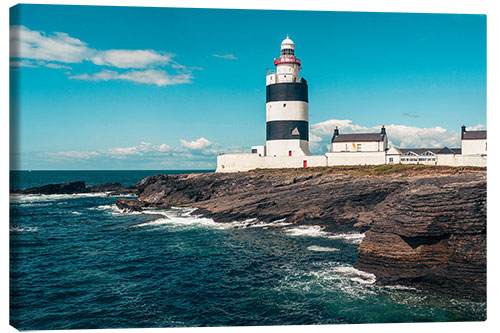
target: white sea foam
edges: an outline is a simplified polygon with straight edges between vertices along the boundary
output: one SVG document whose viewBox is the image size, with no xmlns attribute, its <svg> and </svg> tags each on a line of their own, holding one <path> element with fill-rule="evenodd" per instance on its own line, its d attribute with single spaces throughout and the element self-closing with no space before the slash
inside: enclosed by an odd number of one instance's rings
<svg viewBox="0 0 500 333">
<path fill-rule="evenodd" d="M 369 273 L 357 270 L 354 267 L 336 262 L 329 262 L 318 265 L 311 265 L 310 270 L 297 269 L 297 267 L 292 265 L 286 268 L 287 273 L 281 281 L 276 287 L 279 291 L 288 290 L 298 291 L 302 293 L 312 292 L 316 294 L 319 290 L 324 293 L 332 292 L 337 294 L 340 290 L 342 295 L 355 299 L 364 299 L 369 295 L 373 295 L 377 293 L 376 288 L 372 285 L 375 281 L 375 276 Z"/>
<path fill-rule="evenodd" d="M 353 281 L 365 284 L 372 284 L 376 282 L 376 278 L 375 275 L 367 272 L 362 271 L 357 269 L 352 266 L 339 266 L 333 268 L 333 271 L 336 272 L 343 274 L 348 277 Z"/>
<path fill-rule="evenodd" d="M 332 252 L 339 251 L 339 249 L 335 248 L 328 247 L 316 246 L 309 246 L 307 249 L 311 251 L 320 252 Z"/>
<path fill-rule="evenodd" d="M 102 205 L 88 208 L 88 210 L 99 210 L 104 211 L 112 215 L 137 215 L 144 214 L 141 212 L 124 210 L 119 208 L 116 204 L 110 204 L 108 205 Z"/>
<path fill-rule="evenodd" d="M 416 288 L 407 286 L 399 285 L 386 285 L 388 286 L 383 286 L 383 288 L 393 290 L 417 290 Z"/>
<path fill-rule="evenodd" d="M 77 211 L 73 211 L 69 213 L 72 213 L 70 214 L 77 215 L 82 215 L 82 213 Z"/>
<path fill-rule="evenodd" d="M 327 237 L 328 233 L 324 232 L 322 227 L 318 226 L 297 226 L 299 227 L 285 229 L 285 232 L 292 236 L 300 236 L 319 237 Z"/>
<path fill-rule="evenodd" d="M 10 232 L 36 232 L 38 231 L 38 227 L 25 227 L 15 226 L 11 226 L 10 228 Z"/>
<path fill-rule="evenodd" d="M 285 219 L 281 219 L 269 222 L 262 222 L 254 218 L 252 218 L 240 221 L 226 222 L 216 222 L 212 219 L 204 217 L 201 215 L 192 215 L 198 208 L 188 207 L 173 207 L 169 209 L 162 209 L 148 208 L 144 209 L 143 213 L 148 214 L 157 214 L 162 215 L 166 218 L 161 218 L 156 220 L 142 223 L 134 226 L 135 227 L 152 226 L 169 225 L 178 227 L 187 226 L 201 226 L 219 229 L 233 229 L 256 228 L 261 228 L 266 229 L 270 227 L 282 227 L 292 224 L 285 221 Z"/>
<path fill-rule="evenodd" d="M 323 237 L 321 238 L 337 239 L 344 240 L 352 243 L 359 244 L 366 235 L 359 233 L 344 233 L 336 234 L 324 231 L 324 229 L 320 226 L 299 226 L 292 228 L 286 229 L 286 233 L 292 236 Z"/>
<path fill-rule="evenodd" d="M 365 236 L 365 234 L 359 233 L 344 233 L 340 234 L 332 234 L 328 236 L 328 238 L 333 239 L 340 239 L 348 241 L 354 243 L 358 244 L 361 243 L 361 242 Z"/>
<path fill-rule="evenodd" d="M 18 203 L 22 204 L 40 202 L 45 202 L 56 201 L 66 199 L 73 199 L 89 197 L 108 197 L 110 192 L 99 192 L 95 193 L 88 193 L 66 194 L 52 194 L 48 195 L 44 194 L 10 194 L 10 203 Z"/>
</svg>

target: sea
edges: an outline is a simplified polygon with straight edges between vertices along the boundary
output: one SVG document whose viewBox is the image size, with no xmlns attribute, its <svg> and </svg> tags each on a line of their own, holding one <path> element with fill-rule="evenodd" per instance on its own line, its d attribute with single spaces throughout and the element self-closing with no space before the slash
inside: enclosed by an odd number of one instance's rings
<svg viewBox="0 0 500 333">
<path fill-rule="evenodd" d="M 464 321 L 481 321 L 486 319 L 486 303 L 431 293 L 403 286 L 378 286 L 374 275 L 353 268 L 363 234 L 331 234 L 316 226 L 298 227 L 281 220 L 265 223 L 254 219 L 221 223 L 196 215 L 192 207 L 176 207 L 131 213 L 120 210 L 115 204 L 117 198 L 104 193 L 65 195 L 10 195 L 10 324 L 20 330 L 128 328 L 199 326 L 309 325 L 318 324 Z M 201 172 L 184 170 L 152 170 L 142 171 L 10 171 L 11 189 L 82 180 L 89 185 L 111 182 L 131 185 L 150 175 Z"/>
</svg>

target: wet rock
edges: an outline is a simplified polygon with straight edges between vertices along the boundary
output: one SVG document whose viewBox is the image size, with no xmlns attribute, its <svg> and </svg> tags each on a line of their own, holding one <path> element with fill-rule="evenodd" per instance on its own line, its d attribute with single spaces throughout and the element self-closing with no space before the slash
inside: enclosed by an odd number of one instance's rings
<svg viewBox="0 0 500 333">
<path fill-rule="evenodd" d="M 137 188 L 135 186 L 123 186 L 119 183 L 107 183 L 103 184 L 86 186 L 85 181 L 76 181 L 74 182 L 55 184 L 50 184 L 42 186 L 18 190 L 12 190 L 11 194 L 42 194 L 46 195 L 55 194 L 67 194 L 90 193 L 95 193 L 108 192 L 112 195 L 133 195 L 137 193 Z"/>
<path fill-rule="evenodd" d="M 20 190 L 11 191 L 11 193 L 22 194 L 67 194 L 84 193 L 88 192 L 85 185 L 85 182 L 81 181 L 77 181 L 73 182 L 58 184 L 50 184 L 42 186 L 29 188 Z"/>
</svg>

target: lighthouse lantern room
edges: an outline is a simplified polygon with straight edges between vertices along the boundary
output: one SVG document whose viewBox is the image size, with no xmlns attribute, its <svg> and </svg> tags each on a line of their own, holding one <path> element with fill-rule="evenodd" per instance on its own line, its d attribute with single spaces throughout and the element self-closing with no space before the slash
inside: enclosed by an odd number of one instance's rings
<svg viewBox="0 0 500 333">
<path fill-rule="evenodd" d="M 266 79 L 266 156 L 310 156 L 309 148 L 308 135 L 309 130 L 308 121 L 308 88 L 306 80 L 299 77 L 299 72 L 301 68 L 301 61 L 295 57 L 295 45 L 291 39 L 287 36 L 281 43 L 281 54 L 279 58 L 274 60 L 276 71 L 272 73 L 268 73 Z"/>
</svg>

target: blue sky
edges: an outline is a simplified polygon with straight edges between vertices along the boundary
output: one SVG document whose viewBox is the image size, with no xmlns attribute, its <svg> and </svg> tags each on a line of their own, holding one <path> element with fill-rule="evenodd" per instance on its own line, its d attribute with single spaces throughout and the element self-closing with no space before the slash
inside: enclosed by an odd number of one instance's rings
<svg viewBox="0 0 500 333">
<path fill-rule="evenodd" d="M 315 154 L 325 152 L 334 127 L 339 126 L 342 132 L 363 132 L 376 130 L 385 123 L 391 144 L 401 147 L 459 146 L 459 130 L 462 123 L 471 128 L 486 128 L 486 16 L 479 15 L 231 10 L 121 7 L 21 5 L 11 8 L 11 111 L 17 121 L 11 128 L 13 167 L 24 169 L 213 169 L 217 153 L 248 150 L 251 145 L 265 144 L 265 68 L 273 68 L 273 59 L 279 56 L 280 41 L 288 34 L 296 45 L 296 54 L 302 61 L 302 74 L 309 82 L 311 149 Z"/>
</svg>

